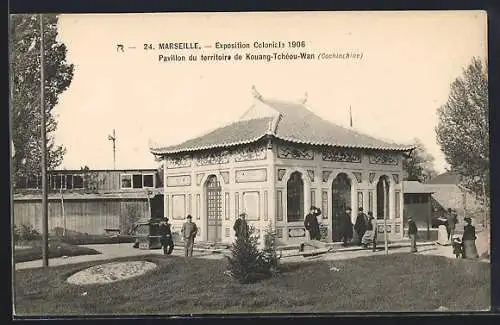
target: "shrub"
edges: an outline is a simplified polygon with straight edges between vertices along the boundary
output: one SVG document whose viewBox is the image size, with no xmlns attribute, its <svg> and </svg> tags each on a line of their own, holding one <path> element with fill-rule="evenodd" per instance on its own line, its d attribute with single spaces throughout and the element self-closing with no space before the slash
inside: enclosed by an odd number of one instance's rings
<svg viewBox="0 0 500 325">
<path fill-rule="evenodd" d="M 20 230 L 14 223 L 13 228 L 13 234 L 12 232 L 13 240 L 14 242 L 18 242 L 20 239 Z"/>
<path fill-rule="evenodd" d="M 265 232 L 264 239 L 264 248 L 261 255 L 263 267 L 270 275 L 274 276 L 278 274 L 279 270 L 279 257 L 276 251 L 276 232 L 272 228 L 270 224 Z"/>
<path fill-rule="evenodd" d="M 233 278 L 243 284 L 256 282 L 257 281 L 268 276 L 269 272 L 265 269 L 262 256 L 263 254 L 257 249 L 257 236 L 254 235 L 254 228 L 250 227 L 248 236 L 241 236 L 236 239 L 231 248 L 231 255 L 228 259 L 228 270 Z"/>
<path fill-rule="evenodd" d="M 41 238 L 41 236 L 40 232 L 35 229 L 32 225 L 28 224 L 22 224 L 20 228 L 18 228 L 15 224 L 13 227 L 13 238 L 14 242 L 23 241 L 29 241 L 36 240 Z"/>
</svg>

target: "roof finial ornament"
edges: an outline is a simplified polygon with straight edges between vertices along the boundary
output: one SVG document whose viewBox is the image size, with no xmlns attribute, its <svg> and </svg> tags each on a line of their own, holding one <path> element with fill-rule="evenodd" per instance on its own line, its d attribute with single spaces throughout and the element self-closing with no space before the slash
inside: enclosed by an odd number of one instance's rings
<svg viewBox="0 0 500 325">
<path fill-rule="evenodd" d="M 308 98 L 308 94 L 309 93 L 305 92 L 304 97 L 301 101 L 301 104 L 305 104 L 307 102 Z"/>
<path fill-rule="evenodd" d="M 260 100 L 262 100 L 263 96 L 258 92 L 255 86 L 256 85 L 252 85 L 252 93 L 254 97 Z"/>
</svg>

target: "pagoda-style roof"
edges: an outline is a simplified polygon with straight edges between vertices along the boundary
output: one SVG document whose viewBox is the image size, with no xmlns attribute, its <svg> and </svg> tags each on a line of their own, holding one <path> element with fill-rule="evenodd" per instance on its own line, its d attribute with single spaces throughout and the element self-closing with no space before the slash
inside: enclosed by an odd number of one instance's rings
<svg viewBox="0 0 500 325">
<path fill-rule="evenodd" d="M 150 151 L 156 155 L 160 155 L 228 147 L 255 142 L 265 137 L 270 137 L 300 144 L 382 150 L 403 151 L 413 150 L 415 146 L 402 145 L 378 139 L 364 134 L 352 129 L 344 127 L 323 119 L 315 114 L 302 103 L 298 103 L 264 99 L 259 95 L 256 103 L 246 112 L 240 120 L 179 144 L 165 147 L 151 147 Z"/>
</svg>

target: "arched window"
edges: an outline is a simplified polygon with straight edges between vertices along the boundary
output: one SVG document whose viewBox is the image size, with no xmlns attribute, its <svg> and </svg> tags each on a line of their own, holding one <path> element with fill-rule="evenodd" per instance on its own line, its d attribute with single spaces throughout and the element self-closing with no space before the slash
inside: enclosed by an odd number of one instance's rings
<svg viewBox="0 0 500 325">
<path fill-rule="evenodd" d="M 291 174 L 290 178 L 287 183 L 287 222 L 295 222 L 304 220 L 304 183 L 302 179 L 302 174 L 299 172 L 295 172 Z"/>
<path fill-rule="evenodd" d="M 384 215 L 389 219 L 389 181 L 387 176 L 384 175 L 379 178 L 377 185 L 377 219 L 384 219 Z"/>
</svg>

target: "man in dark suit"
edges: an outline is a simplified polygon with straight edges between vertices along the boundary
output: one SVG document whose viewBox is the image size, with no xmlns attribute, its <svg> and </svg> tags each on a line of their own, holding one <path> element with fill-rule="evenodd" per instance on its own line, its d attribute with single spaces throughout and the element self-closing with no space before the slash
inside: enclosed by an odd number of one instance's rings
<svg viewBox="0 0 500 325">
<path fill-rule="evenodd" d="M 363 208 L 361 206 L 358 210 L 358 214 L 354 227 L 358 236 L 358 240 L 360 245 L 362 244 L 362 239 L 367 229 L 369 221 L 368 216 L 363 212 Z"/>
<path fill-rule="evenodd" d="M 168 222 L 169 219 L 165 217 L 159 224 L 159 229 L 160 239 L 163 249 L 165 255 L 170 255 L 172 252 L 174 248 L 174 244 L 172 236 L 170 224 Z"/>
<path fill-rule="evenodd" d="M 322 213 L 318 209 L 313 206 L 312 206 L 309 213 L 306 215 L 304 223 L 306 230 L 308 230 L 310 236 L 310 240 L 320 240 L 321 238 L 319 226 L 319 223 L 316 217 Z"/>
</svg>

